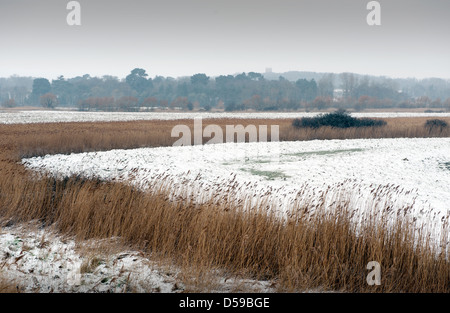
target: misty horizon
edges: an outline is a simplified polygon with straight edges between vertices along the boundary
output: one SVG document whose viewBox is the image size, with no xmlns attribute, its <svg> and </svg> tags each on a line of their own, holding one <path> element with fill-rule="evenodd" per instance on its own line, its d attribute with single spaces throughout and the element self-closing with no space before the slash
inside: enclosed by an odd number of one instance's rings
<svg viewBox="0 0 450 313">
<path fill-rule="evenodd" d="M 415 80 L 420 81 L 434 79 L 441 79 L 446 81 L 450 81 L 450 78 L 433 76 L 425 77 L 414 77 L 410 76 L 400 77 L 396 77 L 385 75 L 376 75 L 365 73 L 358 73 L 345 71 L 343 72 L 319 72 L 313 71 L 291 70 L 283 72 L 278 72 L 273 70 L 271 72 L 261 71 L 240 71 L 232 73 L 220 73 L 213 75 L 202 72 L 194 72 L 191 74 L 176 76 L 169 76 L 161 75 L 157 73 L 152 76 L 149 75 L 148 78 L 153 79 L 157 77 L 172 78 L 177 80 L 180 79 L 187 79 L 196 74 L 204 74 L 211 78 L 215 78 L 221 76 L 229 76 L 227 75 L 235 76 L 243 73 L 247 74 L 252 72 L 262 74 L 265 78 L 267 75 L 272 76 L 277 76 L 276 79 L 280 76 L 289 80 L 289 79 L 282 75 L 290 74 L 301 77 L 306 73 L 313 74 L 321 76 L 329 74 L 333 74 L 337 77 L 342 74 L 347 73 L 362 77 L 380 78 L 398 80 Z M 125 80 L 126 76 L 129 75 L 132 69 L 122 76 L 113 75 L 109 73 L 101 73 L 96 75 L 88 72 L 80 75 L 69 76 L 62 74 L 54 76 L 32 75 L 24 75 L 12 74 L 8 76 L 0 76 L 0 78 L 4 78 L 4 79 L 17 77 L 36 78 L 44 78 L 50 81 L 55 80 L 62 76 L 65 79 L 71 79 L 88 75 L 91 77 L 96 78 L 111 77 L 120 80 Z M 135 68 L 141 68 L 140 66 Z"/>
<path fill-rule="evenodd" d="M 450 2 L 437 0 L 431 5 L 418 0 L 381 1 L 381 26 L 369 26 L 366 21 L 368 1 L 348 0 L 258 1 L 254 0 L 238 1 L 175 0 L 161 1 L 123 1 L 113 0 L 79 1 L 81 8 L 81 26 L 68 26 L 66 19 L 70 11 L 65 7 L 69 1 L 47 0 L 36 2 L 0 0 L 0 34 L 5 45 L 0 57 L 0 77 L 9 77 L 13 75 L 54 79 L 61 75 L 68 78 L 89 74 L 94 77 L 111 76 L 123 78 L 134 68 L 145 68 L 150 78 L 157 76 L 180 78 L 202 73 L 212 77 L 249 72 L 264 73 L 266 68 L 271 68 L 275 74 L 293 71 L 324 73 L 348 73 L 395 78 L 435 78 L 450 79 L 450 63 L 448 38 Z"/>
</svg>

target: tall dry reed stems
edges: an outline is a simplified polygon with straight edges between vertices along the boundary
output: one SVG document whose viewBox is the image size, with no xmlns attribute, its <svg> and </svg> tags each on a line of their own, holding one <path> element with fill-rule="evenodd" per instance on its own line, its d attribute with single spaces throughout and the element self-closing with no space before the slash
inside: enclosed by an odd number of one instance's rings
<svg viewBox="0 0 450 313">
<path fill-rule="evenodd" d="M 82 180 L 74 177 L 60 182 L 50 177 L 25 183 L 16 180 L 2 181 L 0 185 L 2 191 L 0 216 L 5 224 L 37 221 L 44 226 L 52 225 L 62 233 L 75 235 L 79 240 L 120 237 L 124 244 L 150 253 L 154 258 L 169 260 L 183 268 L 193 268 L 200 276 L 215 268 L 224 269 L 231 274 L 242 275 L 258 279 L 275 280 L 280 291 L 296 291 L 316 288 L 354 292 L 449 292 L 450 264 L 444 253 L 439 253 L 425 239 L 414 246 L 415 235 L 411 225 L 399 219 L 393 228 L 378 221 L 367 221 L 357 227 L 351 222 L 345 202 L 333 212 L 327 212 L 324 207 L 316 206 L 314 215 L 302 214 L 307 211 L 296 207 L 291 215 L 283 219 L 259 207 L 248 208 L 236 206 L 235 201 L 229 202 L 195 204 L 189 201 L 170 201 L 164 190 L 146 193 L 123 184 Z M 369 286 L 366 281 L 367 272 L 366 265 L 372 261 L 380 262 L 382 269 L 382 284 L 378 286 Z"/>
<path fill-rule="evenodd" d="M 175 121 L 153 121 L 86 123 L 60 123 L 17 125 L 0 125 L 0 135 L 11 137 L 9 142 L 10 148 L 14 149 L 16 158 L 37 156 L 41 156 L 46 154 L 87 152 L 92 151 L 146 147 L 171 146 L 178 138 L 171 138 L 171 131 L 174 126 L 183 124 L 191 127 L 193 137 L 193 120 L 177 120 Z M 428 130 L 425 125 L 427 118 L 416 117 L 418 118 L 392 118 L 386 119 L 387 125 L 383 127 L 379 127 L 339 129 L 328 127 L 324 127 L 317 129 L 297 129 L 293 127 L 291 119 L 268 120 L 256 119 L 219 119 L 203 120 L 203 128 L 212 123 L 218 125 L 223 129 L 225 143 L 226 125 L 268 125 L 268 141 L 271 137 L 270 125 L 279 125 L 279 136 L 281 141 L 313 140 L 318 139 L 352 139 L 375 138 L 450 137 L 450 128 Z M 210 138 L 204 137 L 202 142 L 207 142 Z M 450 124 L 450 117 L 445 119 Z"/>
</svg>

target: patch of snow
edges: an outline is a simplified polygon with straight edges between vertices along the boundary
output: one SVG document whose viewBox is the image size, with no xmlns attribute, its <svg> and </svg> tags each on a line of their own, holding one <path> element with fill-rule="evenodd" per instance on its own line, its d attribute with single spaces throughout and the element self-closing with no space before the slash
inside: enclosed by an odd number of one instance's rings
<svg viewBox="0 0 450 313">
<path fill-rule="evenodd" d="M 91 178 L 129 182 L 143 189 L 168 180 L 173 195 L 192 196 L 198 201 L 204 201 L 210 198 L 227 196 L 231 190 L 239 197 L 251 204 L 264 200 L 274 204 L 282 212 L 287 212 L 294 204 L 309 203 L 323 200 L 330 206 L 343 197 L 360 217 L 369 211 L 388 209 L 384 214 L 393 218 L 401 213 L 407 206 L 418 227 L 425 225 L 435 238 L 439 238 L 443 225 L 450 220 L 450 170 L 448 166 L 450 159 L 450 138 L 398 138 L 389 139 L 321 140 L 292 142 L 232 143 L 196 146 L 148 148 L 64 155 L 51 155 L 23 160 L 24 165 L 33 170 L 47 172 L 59 177 L 78 175 Z"/>
<path fill-rule="evenodd" d="M 57 110 L 49 111 L 44 111 L 39 110 L 35 111 L 0 112 L 0 124 L 15 124 L 38 123 L 77 122 L 102 122 L 125 121 L 152 120 L 168 120 L 191 119 L 198 117 L 205 119 L 218 119 L 222 118 L 243 119 L 290 119 L 315 116 L 320 113 L 290 112 L 256 112 L 252 113 L 232 112 L 168 112 L 93 112 L 71 111 L 61 111 Z M 363 113 L 360 112 L 351 114 L 355 117 L 373 117 L 378 118 L 401 117 L 449 117 L 450 113 L 397 113 L 393 112 L 379 113 Z"/>
<path fill-rule="evenodd" d="M 138 292 L 147 291 L 172 292 L 176 283 L 174 276 L 169 276 L 155 269 L 155 265 L 135 251 L 124 253 L 114 254 L 99 258 L 89 271 L 82 270 L 84 264 L 89 261 L 89 256 L 84 256 L 77 252 L 75 241 L 65 239 L 54 234 L 48 234 L 47 230 L 27 231 L 15 228 L 2 229 L 0 236 L 0 249 L 2 253 L 0 257 L 0 273 L 3 278 L 15 282 L 27 292 L 123 292 L 132 289 Z"/>
</svg>

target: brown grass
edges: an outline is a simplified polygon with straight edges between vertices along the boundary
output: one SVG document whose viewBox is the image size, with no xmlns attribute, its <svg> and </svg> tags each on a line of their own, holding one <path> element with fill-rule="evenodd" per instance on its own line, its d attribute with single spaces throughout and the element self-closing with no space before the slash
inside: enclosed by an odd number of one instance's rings
<svg viewBox="0 0 450 313">
<path fill-rule="evenodd" d="M 17 293 L 21 291 L 19 289 L 14 282 L 10 280 L 3 277 L 3 274 L 1 269 L 0 272 L 0 293 Z M 1 268 L 1 264 L 0 266 Z"/>
<path fill-rule="evenodd" d="M 164 189 L 146 193 L 123 184 L 86 180 L 75 178 L 59 181 L 52 178 L 34 178 L 18 162 L 23 155 L 29 156 L 50 153 L 63 153 L 138 147 L 171 145 L 170 129 L 181 121 L 161 122 L 52 124 L 44 125 L 0 125 L 0 217 L 4 225 L 38 220 L 41 225 L 54 226 L 62 233 L 76 235 L 79 240 L 118 237 L 127 245 L 151 253 L 152 257 L 172 262 L 195 273 L 200 278 L 214 268 L 226 269 L 230 274 L 273 280 L 280 291 L 296 291 L 316 288 L 354 292 L 450 292 L 450 265 L 446 255 L 429 243 L 424 236 L 415 247 L 413 242 L 417 235 L 409 223 L 399 218 L 394 228 L 387 227 L 387 221 L 369 219 L 358 229 L 350 221 L 348 204 L 344 201 L 336 212 L 326 213 L 322 205 L 315 208 L 318 214 L 311 216 L 305 213 L 311 208 L 292 207 L 292 213 L 284 220 L 265 210 L 263 205 L 248 208 L 236 206 L 233 200 L 200 204 L 184 199 L 172 202 Z M 281 140 L 306 138 L 312 139 L 316 136 L 344 136 L 381 136 L 383 133 L 343 132 L 332 129 L 317 133 L 296 133 L 287 120 L 270 122 L 280 125 Z M 391 135 L 424 134 L 419 125 L 425 122 L 417 118 L 406 121 L 402 119 L 387 122 Z M 378 261 L 382 267 L 382 285 L 368 286 L 366 264 L 371 261 Z M 212 120 L 216 124 L 237 124 L 234 120 Z M 251 122 L 271 125 L 266 121 L 238 121 L 244 125 Z M 449 134 L 426 134 L 426 136 L 444 136 Z"/>
<path fill-rule="evenodd" d="M 122 122 L 82 123 L 59 123 L 16 125 L 0 125 L 0 136 L 7 141 L 8 148 L 16 153 L 15 158 L 27 157 L 58 153 L 71 153 L 117 149 L 126 149 L 144 147 L 171 146 L 178 138 L 171 138 L 171 131 L 174 126 L 182 124 L 193 128 L 193 120 L 178 120 L 174 121 L 144 121 Z M 363 128 L 335 129 L 328 127 L 316 129 L 297 129 L 292 126 L 292 119 L 267 120 L 257 119 L 234 120 L 230 119 L 219 119 L 203 120 L 203 128 L 210 124 L 215 124 L 222 127 L 224 135 L 226 125 L 268 125 L 268 137 L 270 141 L 270 125 L 279 125 L 280 141 L 288 141 L 322 139 L 390 138 L 435 137 L 450 137 L 450 127 L 443 130 L 428 131 L 424 126 L 427 118 L 417 117 L 415 118 L 387 118 L 387 126 L 376 128 Z M 446 120 L 450 125 L 450 118 L 442 118 Z M 205 143 L 211 138 L 204 138 Z"/>
<path fill-rule="evenodd" d="M 415 249 L 412 243 L 414 234 L 410 225 L 399 220 L 396 227 L 390 230 L 385 224 L 368 220 L 359 233 L 349 219 L 344 202 L 334 214 L 327 214 L 320 206 L 315 209 L 320 213 L 310 217 L 303 208 L 298 208 L 284 221 L 258 207 L 248 210 L 237 207 L 230 202 L 199 204 L 193 204 L 188 201 L 170 202 L 163 190 L 154 194 L 144 193 L 126 185 L 78 180 L 56 181 L 50 178 L 20 186 L 15 181 L 6 188 L 2 183 L 1 190 L 12 197 L 1 197 L 2 208 L 10 207 L 1 211 L 1 216 L 12 224 L 36 220 L 45 225 L 54 225 L 63 233 L 76 235 L 79 240 L 118 237 L 134 248 L 149 252 L 156 259 L 168 259 L 185 268 L 196 267 L 199 276 L 216 267 L 223 268 L 233 274 L 245 275 L 259 279 L 272 279 L 277 281 L 280 292 L 316 288 L 355 292 L 448 292 L 449 263 L 444 254 L 440 254 L 424 241 Z M 368 273 L 365 267 L 369 261 L 378 261 L 383 267 L 382 285 L 375 287 L 366 285 L 365 277 Z M 91 264 L 86 264 L 86 269 L 91 268 Z"/>
<path fill-rule="evenodd" d="M 0 279 L 0 293 L 17 293 L 18 291 L 15 285 L 12 283 L 8 281 L 1 278 Z"/>
<path fill-rule="evenodd" d="M 317 139 L 321 140 L 328 139 L 357 139 L 380 138 L 417 138 L 440 137 L 450 137 L 450 127 L 442 130 L 438 129 L 430 131 L 423 126 L 429 118 L 423 117 L 415 117 L 413 118 L 388 118 L 382 119 L 388 122 L 386 126 L 380 127 L 354 128 L 340 129 L 328 127 L 324 127 L 317 129 L 298 129 L 291 127 L 280 128 L 280 140 L 292 141 L 293 140 L 308 140 Z M 450 123 L 450 118 L 443 118 L 443 119 Z"/>
</svg>

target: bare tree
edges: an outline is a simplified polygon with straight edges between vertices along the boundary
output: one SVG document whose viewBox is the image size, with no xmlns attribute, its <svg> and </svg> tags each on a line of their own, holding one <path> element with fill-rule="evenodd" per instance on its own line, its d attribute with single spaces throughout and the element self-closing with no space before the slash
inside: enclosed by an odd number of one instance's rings
<svg viewBox="0 0 450 313">
<path fill-rule="evenodd" d="M 40 103 L 44 108 L 48 108 L 52 109 L 57 105 L 58 101 L 56 95 L 55 95 L 51 93 L 46 93 L 40 97 Z"/>
</svg>

